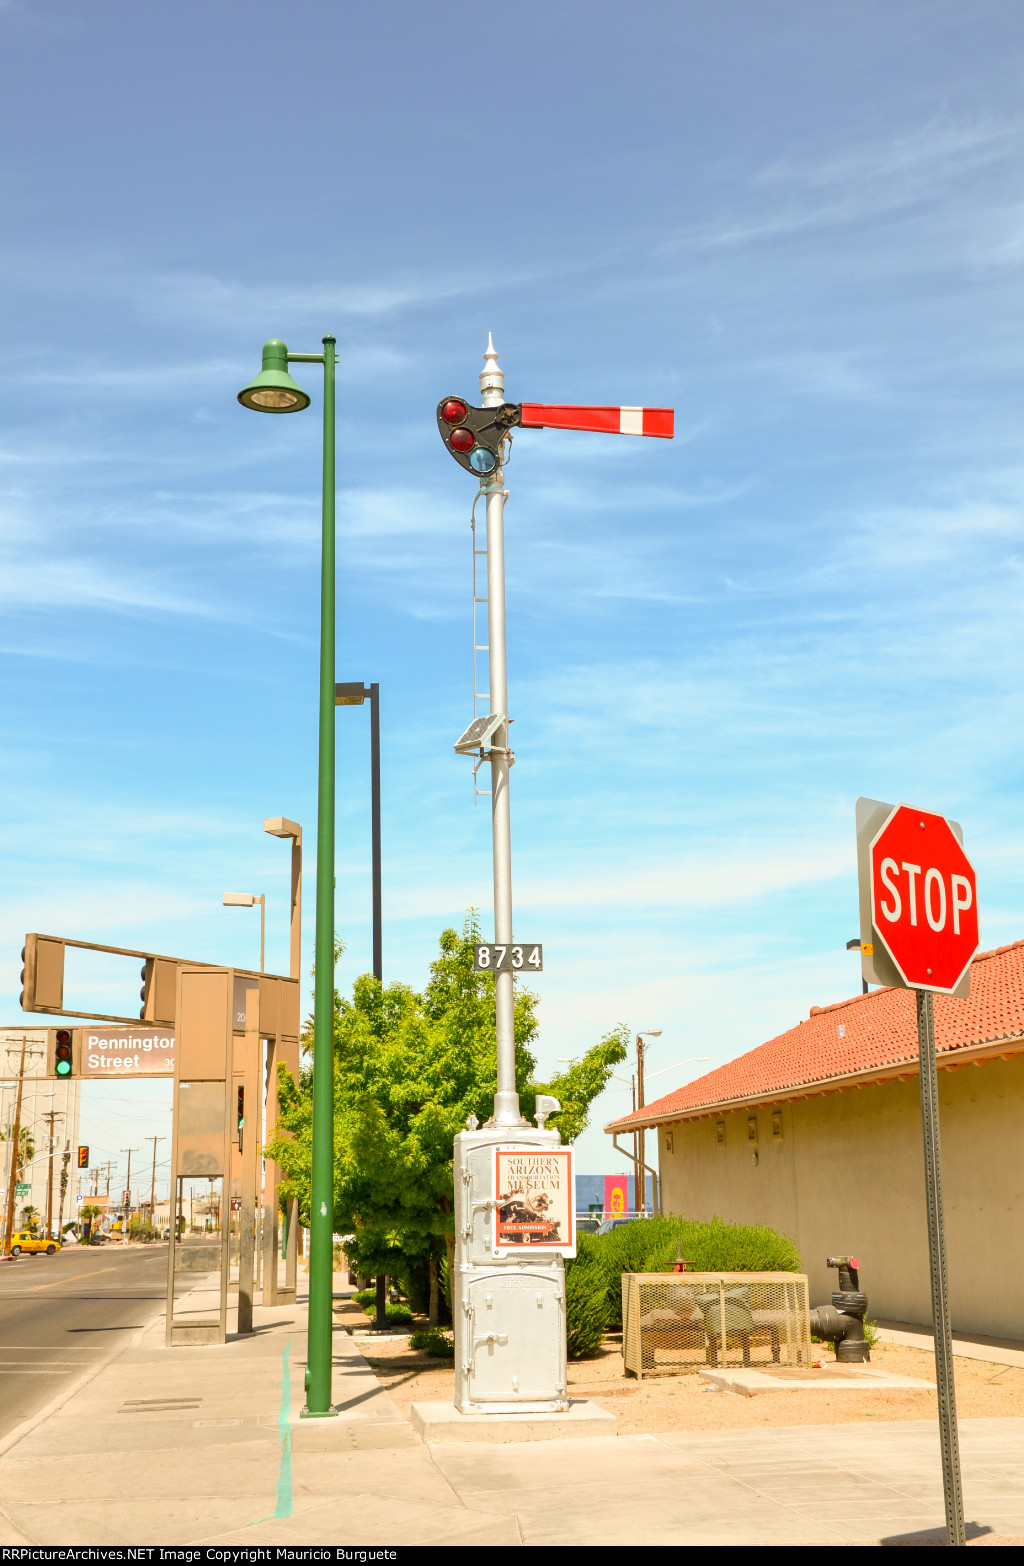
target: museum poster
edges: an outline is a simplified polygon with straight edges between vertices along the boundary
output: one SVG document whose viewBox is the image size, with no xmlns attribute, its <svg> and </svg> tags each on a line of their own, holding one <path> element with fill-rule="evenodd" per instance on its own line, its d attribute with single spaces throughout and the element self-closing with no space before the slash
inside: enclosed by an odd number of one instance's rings
<svg viewBox="0 0 1024 1566">
<path fill-rule="evenodd" d="M 567 1147 L 549 1150 L 526 1147 L 495 1147 L 495 1213 L 494 1255 L 529 1250 L 533 1252 L 557 1252 L 570 1257 L 575 1255 L 575 1211 L 572 1149 Z"/>
</svg>

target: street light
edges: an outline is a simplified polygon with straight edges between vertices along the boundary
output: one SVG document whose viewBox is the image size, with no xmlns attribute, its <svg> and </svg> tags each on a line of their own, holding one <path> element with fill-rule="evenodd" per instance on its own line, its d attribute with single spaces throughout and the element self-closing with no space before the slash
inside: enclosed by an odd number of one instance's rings
<svg viewBox="0 0 1024 1566">
<path fill-rule="evenodd" d="M 301 977 L 301 890 L 302 868 L 302 826 L 287 818 L 265 818 L 264 831 L 270 835 L 291 841 L 290 956 L 290 976 L 298 981 Z M 291 1291 L 293 1299 L 296 1278 L 298 1201 L 293 1195 L 285 1201 L 281 1237 L 281 1251 L 286 1260 L 286 1288 Z M 276 1214 L 271 1214 L 270 1220 L 273 1225 L 269 1265 L 271 1288 L 265 1292 L 265 1303 L 268 1294 L 271 1301 L 276 1300 L 277 1264 L 273 1241 L 276 1237 Z M 275 1080 L 272 1102 L 273 1124 L 276 1128 L 279 1109 L 278 1087 Z M 265 1278 L 268 1263 L 265 1259 Z M 271 1111 L 268 1105 L 268 1122 Z"/>
<path fill-rule="evenodd" d="M 265 894 L 256 894 L 225 893 L 223 897 L 223 906 L 231 906 L 250 907 L 259 904 L 261 911 L 260 934 L 260 973 L 264 972 L 265 942 Z"/>
<path fill-rule="evenodd" d="M 644 1066 L 646 1050 L 649 1046 L 645 1045 L 643 1039 L 651 1037 L 656 1038 L 662 1036 L 662 1030 L 647 1030 L 636 1035 L 637 1064 L 637 1109 L 643 1109 L 645 1102 L 645 1089 Z M 642 1128 L 634 1133 L 635 1156 L 637 1167 L 637 1192 L 643 1191 L 643 1209 L 646 1213 L 646 1183 L 645 1134 Z"/>
<path fill-rule="evenodd" d="M 256 411 L 277 414 L 305 409 L 311 401 L 287 373 L 290 361 L 324 365 L 319 735 L 314 1015 L 312 1157 L 310 1219 L 310 1253 L 306 1393 L 302 1417 L 330 1417 L 336 1413 L 332 1405 L 333 1142 L 334 912 L 335 740 L 335 388 L 336 338 L 324 336 L 322 353 L 290 353 L 282 341 L 275 339 L 264 344 L 261 373 L 237 395 L 239 403 Z"/>
<path fill-rule="evenodd" d="M 612 1073 L 618 1080 L 631 1086 L 634 1112 L 645 1107 L 645 1057 L 647 1046 L 642 1042 L 647 1037 L 661 1037 L 661 1030 L 649 1030 L 636 1034 L 637 1056 L 637 1073 L 628 1080 Z M 643 1207 L 646 1212 L 646 1183 L 645 1130 L 641 1127 L 634 1131 L 634 1167 L 635 1195 L 643 1190 Z M 710 1057 L 689 1057 L 650 1074 L 651 1078 L 692 1062 L 705 1061 Z"/>
<path fill-rule="evenodd" d="M 301 978 L 301 888 L 302 866 L 302 826 L 287 818 L 265 818 L 264 832 L 279 838 L 291 840 L 290 957 L 290 977 L 297 979 Z"/>
<path fill-rule="evenodd" d="M 853 950 L 860 952 L 862 949 L 862 942 L 859 937 L 846 941 L 846 948 L 848 951 Z M 867 980 L 862 977 L 862 993 L 866 995 L 869 991 L 869 986 Z"/>
<path fill-rule="evenodd" d="M 382 982 L 381 840 L 379 690 L 379 683 L 365 685 L 361 682 L 335 684 L 335 705 L 340 706 L 359 706 L 369 699 L 371 712 L 371 846 L 372 868 L 372 937 L 373 971 L 378 981 Z"/>
<path fill-rule="evenodd" d="M 131 1187 L 130 1183 L 131 1177 L 131 1161 L 133 1154 L 140 1150 L 131 1148 L 119 1150 L 128 1155 L 126 1180 L 122 1222 L 122 1243 L 127 1245 L 128 1241 L 129 1214 Z"/>
<path fill-rule="evenodd" d="M 273 339 L 264 343 L 261 372 L 238 395 L 238 402 L 251 410 L 278 414 L 303 410 L 310 405 L 311 399 L 296 383 L 287 371 L 288 361 L 325 362 L 325 355 L 290 354 L 281 340 Z"/>
</svg>

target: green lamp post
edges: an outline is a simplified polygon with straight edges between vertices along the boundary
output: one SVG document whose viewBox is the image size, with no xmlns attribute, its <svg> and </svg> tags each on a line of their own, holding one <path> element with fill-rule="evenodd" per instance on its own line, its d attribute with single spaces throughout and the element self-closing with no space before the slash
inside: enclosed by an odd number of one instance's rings
<svg viewBox="0 0 1024 1566">
<path fill-rule="evenodd" d="M 312 1152 L 308 1334 L 305 1417 L 328 1417 L 335 1414 L 332 1404 L 333 1151 L 334 935 L 335 722 L 335 384 L 336 338 L 324 336 L 322 353 L 292 353 L 280 339 L 264 343 L 262 371 L 237 395 L 240 404 L 255 411 L 279 414 L 308 408 L 311 399 L 288 374 L 288 363 L 321 363 L 324 367 L 324 398 L 318 804 L 316 903 Z"/>
</svg>

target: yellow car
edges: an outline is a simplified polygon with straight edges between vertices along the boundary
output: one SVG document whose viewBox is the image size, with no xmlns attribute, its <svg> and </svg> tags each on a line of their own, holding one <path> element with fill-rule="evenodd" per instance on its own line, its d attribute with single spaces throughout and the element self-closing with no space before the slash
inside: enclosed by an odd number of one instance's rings
<svg viewBox="0 0 1024 1566">
<path fill-rule="evenodd" d="M 54 1255 L 61 1247 L 58 1241 L 41 1236 L 34 1235 L 27 1231 L 14 1233 L 9 1251 L 12 1256 L 16 1256 L 22 1253 L 31 1254 L 44 1253 L 48 1255 Z"/>
</svg>

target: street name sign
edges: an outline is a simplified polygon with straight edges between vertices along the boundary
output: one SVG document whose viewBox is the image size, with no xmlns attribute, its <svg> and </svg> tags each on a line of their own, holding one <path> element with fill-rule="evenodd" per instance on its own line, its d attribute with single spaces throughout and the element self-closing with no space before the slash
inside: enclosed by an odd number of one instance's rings
<svg viewBox="0 0 1024 1566">
<path fill-rule="evenodd" d="M 167 1029 L 110 1027 L 100 1028 L 84 1027 L 74 1030 L 80 1040 L 79 1076 L 86 1077 L 174 1076 L 175 1032 Z"/>
</svg>

